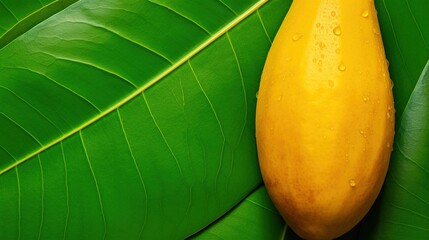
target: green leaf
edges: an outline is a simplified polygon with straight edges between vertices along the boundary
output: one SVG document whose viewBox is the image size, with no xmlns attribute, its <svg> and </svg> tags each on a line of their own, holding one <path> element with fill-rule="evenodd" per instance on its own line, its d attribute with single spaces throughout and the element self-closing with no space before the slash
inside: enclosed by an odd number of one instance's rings
<svg viewBox="0 0 429 240">
<path fill-rule="evenodd" d="M 38 1 L 16 1 L 4 0 L 0 2 L 0 48 L 2 48 L 21 35 L 39 23 L 45 20 L 54 14 L 62 10 L 78 0 L 47 0 L 46 2 Z"/>
<path fill-rule="evenodd" d="M 377 204 L 367 221 L 363 233 L 364 239 L 426 239 L 429 235 L 429 190 L 426 184 L 429 180 L 429 76 L 429 60 L 413 92 L 400 121 L 395 141 L 395 149 L 392 155 L 391 161 L 387 177 Z"/>
<path fill-rule="evenodd" d="M 282 218 L 275 208 L 266 191 L 265 187 L 261 186 L 240 203 L 228 213 L 208 227 L 202 232 L 192 237 L 192 239 L 200 240 L 211 239 L 251 239 L 258 240 L 283 239 L 284 233 L 285 235 L 286 226 Z"/>
<path fill-rule="evenodd" d="M 415 86 L 419 76 L 429 56 L 429 27 L 427 14 L 429 11 L 429 0 L 375 0 L 379 20 L 385 49 L 387 58 L 390 63 L 389 71 L 394 85 L 394 94 L 396 115 L 399 120 L 406 106 L 411 93 Z"/>
<path fill-rule="evenodd" d="M 81 0 L 67 7 L 31 27 L 24 34 L 17 34 L 0 49 L 0 146 L 0 213 L 0 239 L 180 239 L 191 235 L 209 224 L 235 205 L 261 183 L 256 154 L 254 134 L 254 120 L 256 95 L 263 64 L 272 39 L 291 1 L 274 0 L 267 4 L 265 0 L 221 1 L 196 0 L 191 3 L 175 0 L 129 1 Z"/>
<path fill-rule="evenodd" d="M 0 3 L 0 36 L 4 35 L 6 32 L 23 20 L 43 8 L 51 4 L 55 0 L 39 1 L 23 0 L 18 2 L 11 0 L 2 0 Z"/>
</svg>

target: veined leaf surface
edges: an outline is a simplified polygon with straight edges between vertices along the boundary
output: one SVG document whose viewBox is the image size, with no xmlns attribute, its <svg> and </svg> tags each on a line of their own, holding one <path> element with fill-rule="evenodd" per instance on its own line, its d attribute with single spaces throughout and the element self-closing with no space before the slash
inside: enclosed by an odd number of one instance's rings
<svg viewBox="0 0 429 240">
<path fill-rule="evenodd" d="M 225 1 L 214 0 L 194 1 L 190 5 L 184 1 L 155 0 L 147 1 L 88 1 L 82 0 L 62 9 L 52 16 L 35 24 L 0 49 L 0 166 L 2 173 L 0 177 L 1 239 L 178 239 L 186 237 L 206 226 L 225 212 L 261 183 L 256 156 L 254 136 L 254 111 L 259 78 L 269 46 L 290 2 L 274 0 L 267 4 L 265 0 Z"/>
</svg>

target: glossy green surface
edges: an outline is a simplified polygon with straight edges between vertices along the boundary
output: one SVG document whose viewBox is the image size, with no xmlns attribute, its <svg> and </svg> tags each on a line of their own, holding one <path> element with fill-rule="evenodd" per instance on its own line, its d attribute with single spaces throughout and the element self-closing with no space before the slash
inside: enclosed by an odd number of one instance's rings
<svg viewBox="0 0 429 240">
<path fill-rule="evenodd" d="M 56 0 L 47 0 L 43 1 L 31 0 L 22 0 L 18 1 L 12 0 L 0 0 L 0 36 L 1 36 L 15 25 L 30 15 L 36 12 L 50 4 Z M 59 1 L 65 1 L 61 0 Z M 65 0 L 68 1 L 70 0 Z"/>
<path fill-rule="evenodd" d="M 261 184 L 254 138 L 254 111 L 259 79 L 269 46 L 290 4 L 291 0 L 272 0 L 268 2 L 255 0 L 200 0 L 191 2 L 183 0 L 108 0 L 84 0 L 71 4 L 71 0 L 59 1 L 58 5 L 49 5 L 50 1 L 22 1 L 0 0 L 0 58 L 0 169 L 6 172 L 0 175 L 0 239 L 182 239 L 199 231 L 200 238 L 211 239 L 214 232 L 229 240 L 248 234 L 266 239 L 278 239 L 285 227 L 278 215 L 245 200 L 232 211 L 204 231 L 205 227 L 223 215 Z M 410 161 L 416 161 L 426 169 L 425 148 L 420 146 L 428 136 L 424 109 L 429 100 L 422 84 L 418 86 L 420 98 L 409 102 L 419 111 L 411 111 L 406 105 L 429 55 L 428 0 L 375 0 L 394 87 L 398 134 L 392 166 L 383 195 L 368 217 L 368 223 L 359 226 L 346 235 L 344 239 L 355 239 L 357 235 L 382 240 L 387 233 L 393 239 L 403 239 L 409 236 L 427 237 L 427 191 L 422 190 L 427 173 L 423 168 L 409 167 Z M 273 210 L 262 190 L 258 190 L 247 198 Z M 285 239 L 297 239 L 288 228 Z M 259 216 L 265 221 L 261 225 L 242 232 L 261 220 Z M 406 125 L 399 121 L 405 108 Z M 401 153 L 396 149 L 398 144 L 407 148 Z M 400 185 L 391 180 L 400 179 Z"/>
<path fill-rule="evenodd" d="M 286 230 L 286 226 L 280 215 L 275 208 L 269 197 L 265 187 L 261 186 L 253 192 L 228 213 L 208 227 L 202 232 L 191 237 L 191 239 L 201 240 L 230 239 L 251 239 L 255 240 L 274 239 L 282 239 Z"/>
<path fill-rule="evenodd" d="M 254 133 L 254 121 L 256 94 L 264 60 L 274 34 L 286 11 L 283 1 L 243 1 L 231 3 L 218 1 L 198 1 L 190 5 L 185 1 L 131 1 L 78 1 L 32 28 L 0 50 L 0 168 L 7 171 L 0 176 L 1 239 L 181 239 L 199 231 L 232 207 L 261 183 L 256 156 Z M 262 7 L 271 14 L 260 14 L 258 8 Z M 21 161 L 17 167 L 6 170 Z"/>
<path fill-rule="evenodd" d="M 429 0 L 374 0 L 377 10 L 387 59 L 390 63 L 389 69 L 391 77 L 394 83 L 394 95 L 396 115 L 397 119 L 401 117 L 409 98 L 426 63 L 429 58 L 429 19 L 428 15 L 429 9 Z"/>
</svg>

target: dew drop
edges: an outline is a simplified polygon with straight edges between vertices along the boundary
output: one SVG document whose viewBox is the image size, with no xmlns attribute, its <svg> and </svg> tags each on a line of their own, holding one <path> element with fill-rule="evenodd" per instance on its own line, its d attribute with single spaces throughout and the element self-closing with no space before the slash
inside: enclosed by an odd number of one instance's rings
<svg viewBox="0 0 429 240">
<path fill-rule="evenodd" d="M 369 14 L 370 13 L 366 10 L 362 12 L 361 16 L 365 18 L 368 18 Z"/>
<path fill-rule="evenodd" d="M 331 16 L 336 16 L 336 12 L 334 11 L 332 11 L 331 14 Z"/>
<path fill-rule="evenodd" d="M 388 111 L 386 115 L 388 120 L 389 119 L 391 118 L 391 115 Z"/>
<path fill-rule="evenodd" d="M 356 186 L 356 181 L 354 179 L 350 179 L 349 182 L 349 186 L 353 188 Z"/>
<path fill-rule="evenodd" d="M 334 51 L 338 54 L 340 53 L 340 48 L 338 48 Z"/>
<path fill-rule="evenodd" d="M 320 27 L 321 25 L 322 24 L 318 23 L 317 22 L 316 27 Z"/>
<path fill-rule="evenodd" d="M 333 33 L 337 36 L 340 36 L 342 32 L 340 26 L 338 26 L 333 29 Z"/>
<path fill-rule="evenodd" d="M 368 98 L 367 97 L 363 97 L 363 101 L 366 102 L 368 101 Z"/>
<path fill-rule="evenodd" d="M 346 69 L 346 65 L 345 67 L 344 63 L 341 63 L 338 67 L 339 70 L 341 71 L 345 71 Z"/>
<path fill-rule="evenodd" d="M 271 126 L 270 131 L 273 131 L 273 127 L 272 128 Z"/>
<path fill-rule="evenodd" d="M 280 95 L 277 99 L 277 100 L 279 103 L 282 99 L 282 95 Z"/>
<path fill-rule="evenodd" d="M 364 135 L 364 131 L 362 130 L 360 130 L 360 134 L 363 135 Z"/>
<path fill-rule="evenodd" d="M 256 98 L 258 98 L 258 95 L 259 91 L 257 91 L 256 94 Z"/>
<path fill-rule="evenodd" d="M 334 82 L 332 80 L 328 80 L 328 83 L 329 87 L 334 87 Z"/>
<path fill-rule="evenodd" d="M 391 146 L 390 143 L 386 143 L 388 144 L 386 145 L 389 150 Z"/>
<path fill-rule="evenodd" d="M 303 36 L 303 34 L 299 33 L 297 33 L 293 35 L 292 39 L 293 41 L 297 41 L 301 39 Z"/>
</svg>

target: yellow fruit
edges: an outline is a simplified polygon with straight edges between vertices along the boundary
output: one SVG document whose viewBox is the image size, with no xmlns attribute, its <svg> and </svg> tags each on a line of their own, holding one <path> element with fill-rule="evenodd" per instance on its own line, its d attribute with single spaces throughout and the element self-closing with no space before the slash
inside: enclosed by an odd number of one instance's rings
<svg viewBox="0 0 429 240">
<path fill-rule="evenodd" d="M 387 171 L 394 135 L 394 114 L 392 88 L 374 4 L 371 0 L 294 0 L 292 5 L 273 43 L 264 68 L 258 98 L 256 118 L 256 133 L 259 157 L 263 178 L 270 196 L 287 223 L 297 234 L 306 239 L 331 239 L 342 235 L 358 223 L 368 211 L 379 193 Z"/>
</svg>

